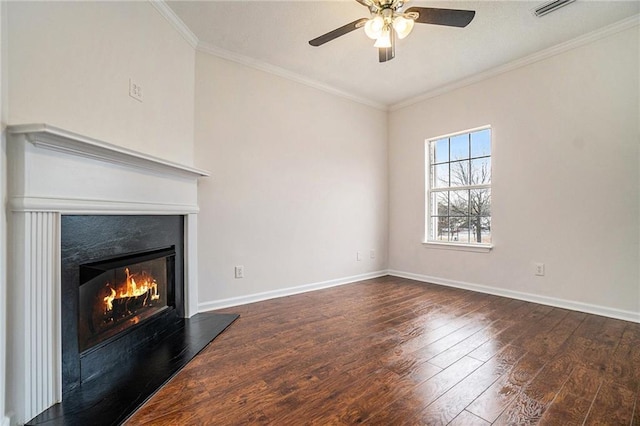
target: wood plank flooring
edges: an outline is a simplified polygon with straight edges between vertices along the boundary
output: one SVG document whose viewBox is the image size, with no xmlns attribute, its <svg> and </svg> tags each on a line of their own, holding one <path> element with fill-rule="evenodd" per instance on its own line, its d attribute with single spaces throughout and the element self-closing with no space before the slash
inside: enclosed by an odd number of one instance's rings
<svg viewBox="0 0 640 426">
<path fill-rule="evenodd" d="M 232 308 L 220 311 L 239 313 L 241 317 L 130 418 L 126 425 L 341 425 L 346 424 L 395 425 L 640 425 L 640 324 L 393 277 L 381 278 Z"/>
</svg>

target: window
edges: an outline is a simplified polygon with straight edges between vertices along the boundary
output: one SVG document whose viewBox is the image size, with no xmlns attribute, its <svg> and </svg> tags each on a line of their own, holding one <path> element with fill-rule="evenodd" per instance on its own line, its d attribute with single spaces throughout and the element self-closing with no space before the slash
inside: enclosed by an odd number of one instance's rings
<svg viewBox="0 0 640 426">
<path fill-rule="evenodd" d="M 469 131 L 427 140 L 426 145 L 426 172 L 427 189 L 426 242 L 472 245 L 490 245 L 491 241 L 491 127 L 484 127 Z"/>
</svg>

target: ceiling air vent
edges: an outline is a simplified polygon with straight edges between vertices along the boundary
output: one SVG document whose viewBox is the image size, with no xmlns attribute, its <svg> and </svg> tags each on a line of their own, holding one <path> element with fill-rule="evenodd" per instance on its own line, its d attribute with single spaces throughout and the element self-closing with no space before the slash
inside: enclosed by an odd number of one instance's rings
<svg viewBox="0 0 640 426">
<path fill-rule="evenodd" d="M 554 0 L 543 4 L 537 7 L 533 10 L 533 14 L 539 17 L 554 11 L 575 1 L 576 0 Z"/>
</svg>

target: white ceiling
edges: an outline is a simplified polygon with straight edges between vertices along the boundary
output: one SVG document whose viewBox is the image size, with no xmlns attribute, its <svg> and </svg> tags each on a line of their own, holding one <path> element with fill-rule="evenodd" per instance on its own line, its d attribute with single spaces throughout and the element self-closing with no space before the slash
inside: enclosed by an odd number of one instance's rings
<svg viewBox="0 0 640 426">
<path fill-rule="evenodd" d="M 368 17 L 368 10 L 354 0 L 324 1 L 293 1 L 237 0 L 233 1 L 170 1 L 166 3 L 199 39 L 198 48 L 262 68 L 276 70 L 281 74 L 312 82 L 381 106 L 390 106 L 520 59 L 640 13 L 640 1 L 605 1 L 579 0 L 543 17 L 535 17 L 530 10 L 546 1 L 441 1 L 410 1 L 405 8 L 413 6 L 438 7 L 476 10 L 475 18 L 465 29 L 418 24 L 406 39 L 397 41 L 395 58 L 387 63 L 379 63 L 373 42 L 359 29 L 319 47 L 311 47 L 307 41 L 361 17 Z"/>
</svg>

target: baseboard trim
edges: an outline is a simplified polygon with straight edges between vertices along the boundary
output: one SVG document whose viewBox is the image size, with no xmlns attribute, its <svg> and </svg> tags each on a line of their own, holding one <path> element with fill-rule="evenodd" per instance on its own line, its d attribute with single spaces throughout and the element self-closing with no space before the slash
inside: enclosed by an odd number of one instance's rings
<svg viewBox="0 0 640 426">
<path fill-rule="evenodd" d="M 627 321 L 640 323 L 640 312 L 622 310 L 563 299 L 510 290 L 488 286 L 435 277 L 395 270 L 387 270 L 388 275 L 429 283 L 468 290 L 477 292 L 511 298 L 540 304 L 593 314 Z"/>
<path fill-rule="evenodd" d="M 281 289 L 224 299 L 205 302 L 198 304 L 198 312 L 203 312 L 242 305 L 282 297 L 333 287 L 364 280 L 376 278 L 389 275 L 388 270 L 382 270 L 373 272 L 319 282 Z"/>
<path fill-rule="evenodd" d="M 241 305 L 323 289 L 388 275 L 429 283 L 451 287 L 520 300 L 613 318 L 632 322 L 640 323 L 640 312 L 629 311 L 563 299 L 539 295 L 483 285 L 395 270 L 381 270 L 374 272 L 282 289 L 242 296 L 199 303 L 197 312 L 203 312 Z"/>
</svg>

